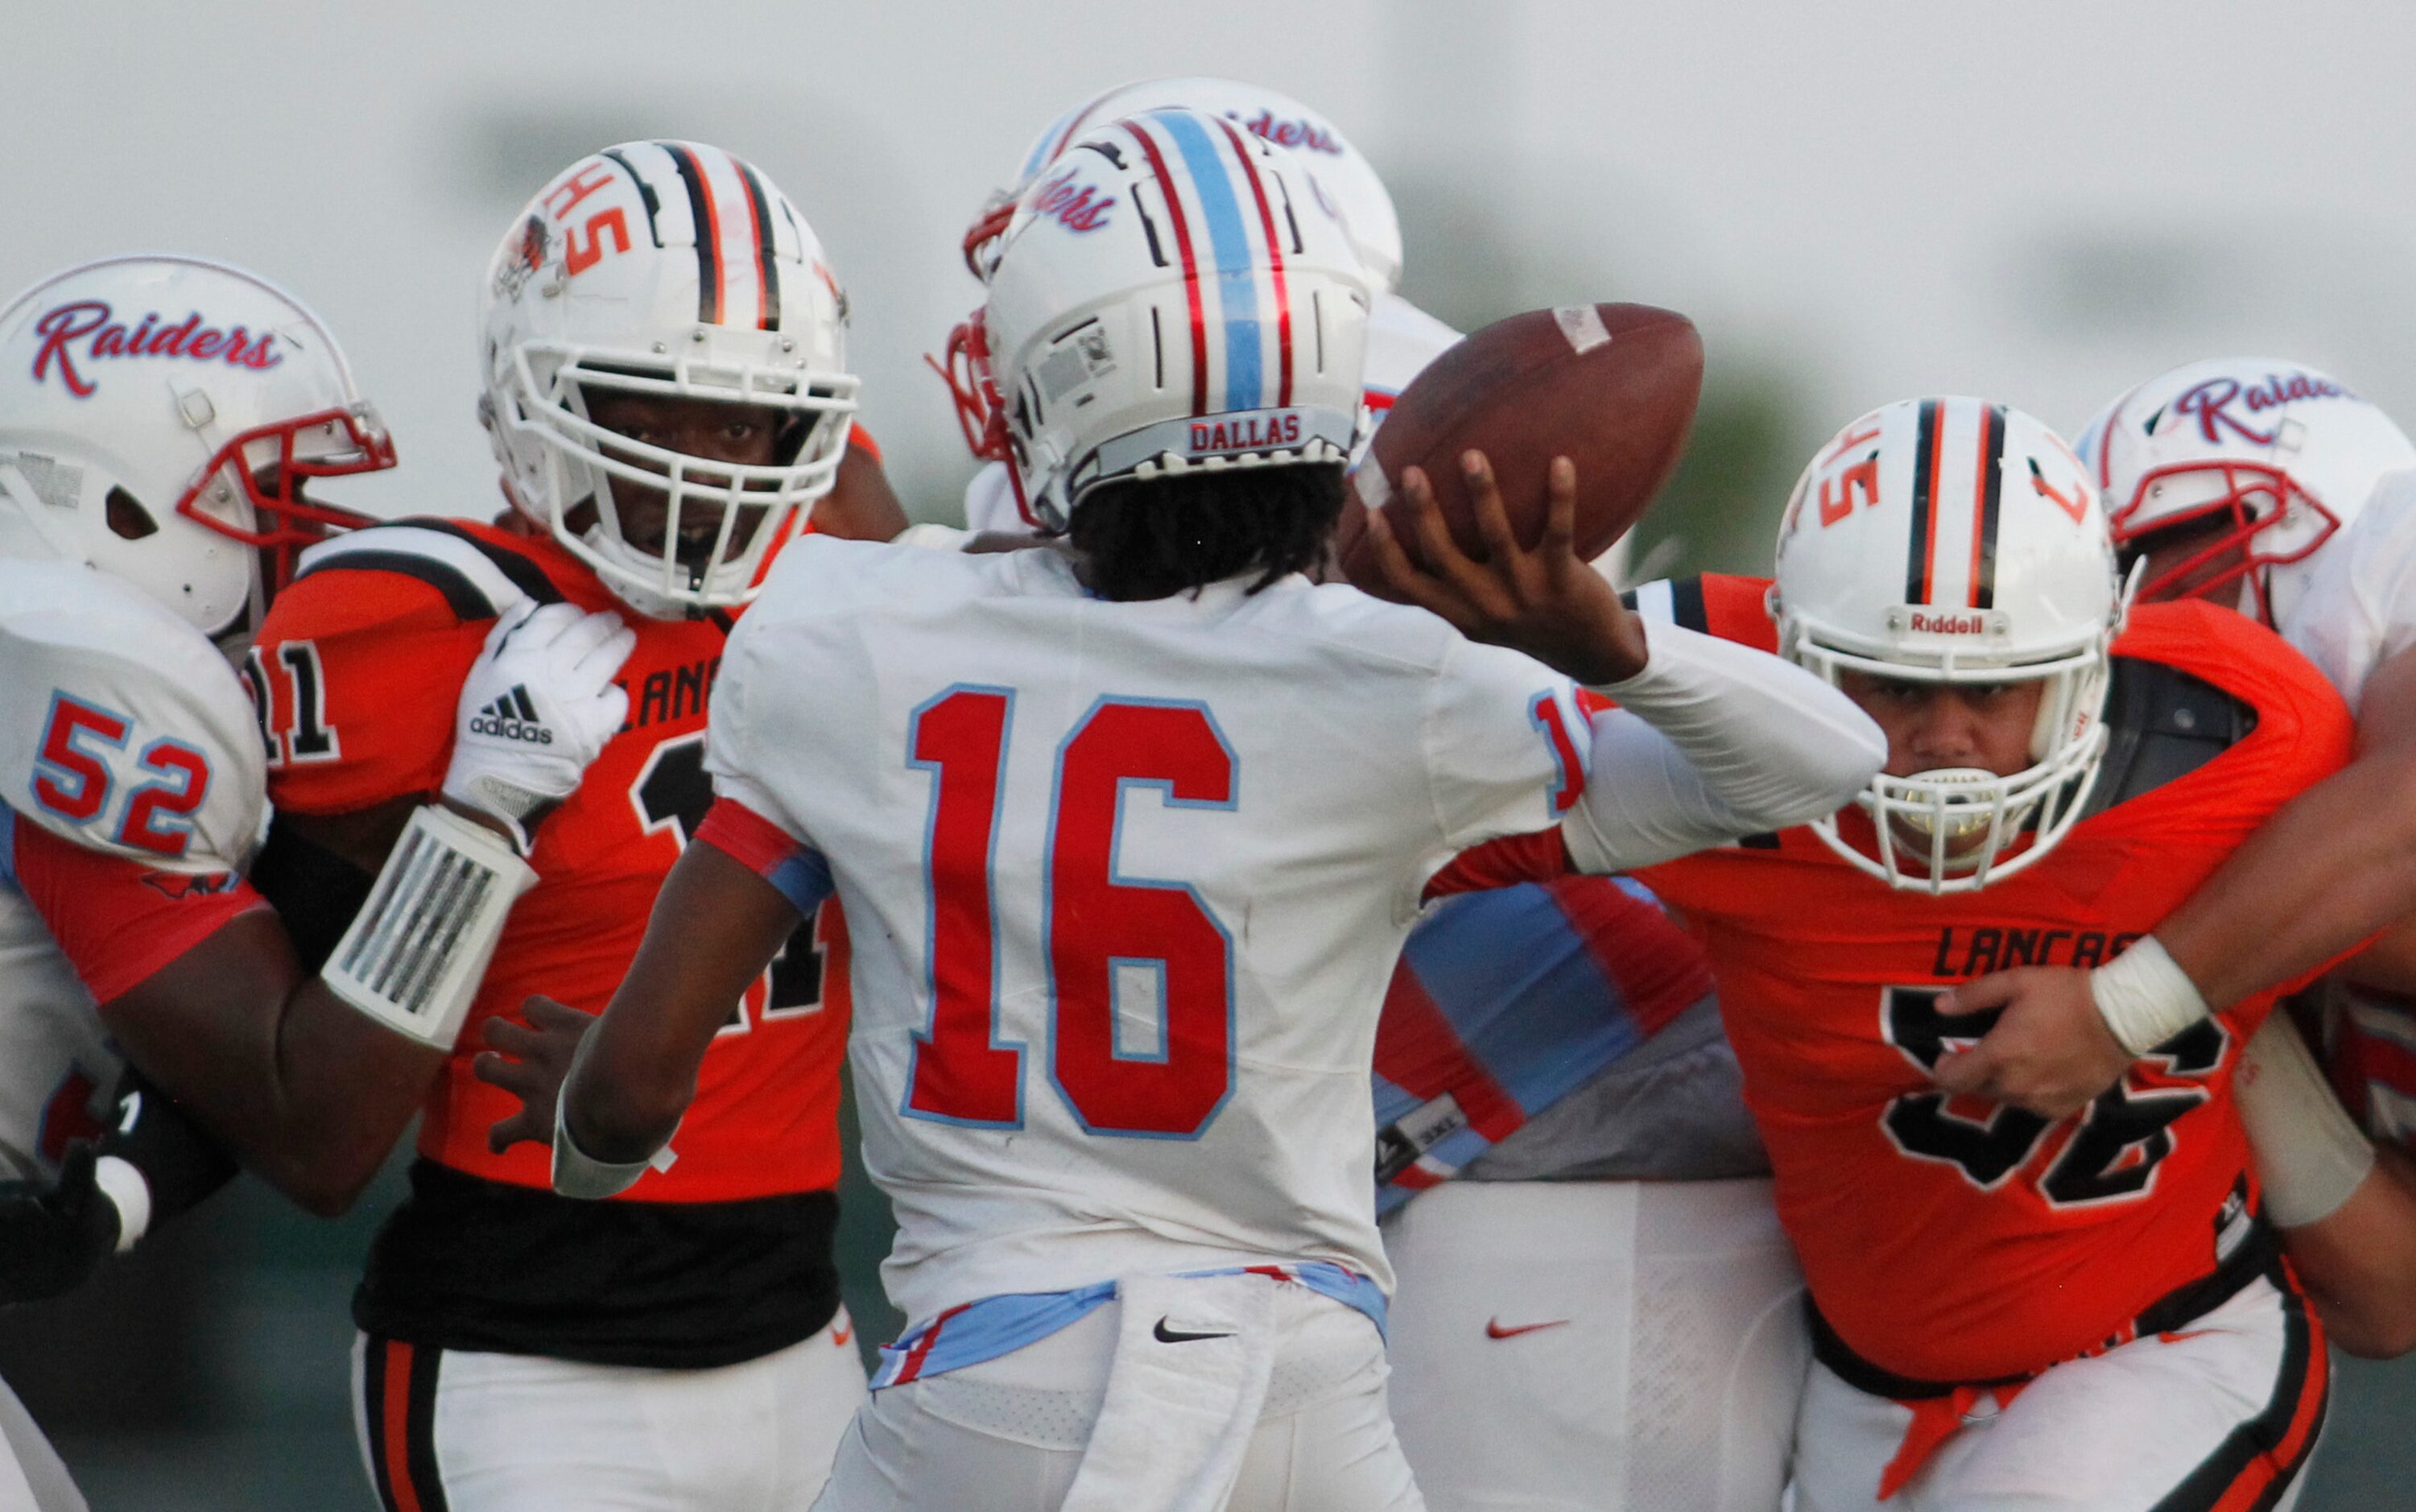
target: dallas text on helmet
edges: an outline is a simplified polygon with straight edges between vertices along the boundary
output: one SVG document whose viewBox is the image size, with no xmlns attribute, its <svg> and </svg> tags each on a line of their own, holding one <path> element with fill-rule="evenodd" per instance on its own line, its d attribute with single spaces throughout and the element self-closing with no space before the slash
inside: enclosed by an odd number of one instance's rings
<svg viewBox="0 0 2416 1512">
<path fill-rule="evenodd" d="M 39 316 L 34 329 L 44 339 L 33 361 L 32 377 L 44 382 L 54 360 L 63 385 L 78 398 L 89 397 L 98 387 L 76 369 L 77 356 L 68 343 L 90 339 L 81 360 L 114 357 L 170 356 L 200 361 L 217 360 L 231 366 L 265 370 L 280 365 L 283 355 L 274 350 L 275 333 L 263 331 L 254 339 L 239 325 L 224 329 L 204 323 L 197 311 L 175 325 L 161 325 L 157 312 L 147 313 L 133 328 L 112 321 L 112 306 L 101 300 L 82 300 L 60 306 Z"/>
<path fill-rule="evenodd" d="M 1271 415 L 1259 415 L 1192 423 L 1189 429 L 1189 450 L 1195 453 L 1249 450 L 1298 444 L 1302 432 L 1298 412 L 1282 412 Z"/>
</svg>

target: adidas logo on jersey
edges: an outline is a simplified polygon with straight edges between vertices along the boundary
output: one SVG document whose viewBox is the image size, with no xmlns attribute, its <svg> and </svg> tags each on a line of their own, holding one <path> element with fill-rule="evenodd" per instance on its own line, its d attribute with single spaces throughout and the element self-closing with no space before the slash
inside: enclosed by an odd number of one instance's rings
<svg viewBox="0 0 2416 1512">
<path fill-rule="evenodd" d="M 540 723 L 523 686 L 518 686 L 479 711 L 471 720 L 470 728 L 473 733 L 543 745 L 552 744 L 552 732 Z"/>
</svg>

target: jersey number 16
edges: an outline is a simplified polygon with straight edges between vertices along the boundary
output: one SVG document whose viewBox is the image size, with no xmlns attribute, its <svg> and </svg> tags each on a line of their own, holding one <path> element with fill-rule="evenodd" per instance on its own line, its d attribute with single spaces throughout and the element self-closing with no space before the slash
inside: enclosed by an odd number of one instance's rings
<svg viewBox="0 0 2416 1512">
<path fill-rule="evenodd" d="M 916 709 L 908 731 L 908 764 L 932 774 L 934 793 L 925 854 L 931 1021 L 916 1039 L 903 1113 L 991 1128 L 1021 1126 L 1025 1046 L 998 1037 L 996 887 L 1039 885 L 1049 996 L 1049 1078 L 1087 1131 L 1111 1136 L 1196 1139 L 1220 1110 L 1232 1082 L 1231 937 L 1198 893 L 1181 882 L 1123 877 L 1115 867 L 1122 807 L 1128 788 L 1158 788 L 1168 808 L 1230 809 L 1235 805 L 1235 759 L 1204 704 L 1101 699 L 1058 748 L 1047 856 L 1040 878 L 998 878 L 992 865 L 1013 690 L 960 685 Z M 1143 1053 L 1118 1046 L 1118 986 L 1152 979 L 1160 1017 L 1156 1047 Z"/>
</svg>

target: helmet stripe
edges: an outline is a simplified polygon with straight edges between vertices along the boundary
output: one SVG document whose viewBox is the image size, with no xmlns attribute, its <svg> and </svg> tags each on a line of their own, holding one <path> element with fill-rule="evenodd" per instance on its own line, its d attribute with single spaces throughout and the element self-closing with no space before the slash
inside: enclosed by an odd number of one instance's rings
<svg viewBox="0 0 2416 1512">
<path fill-rule="evenodd" d="M 1940 448 L 1938 445 L 1941 405 L 1938 400 L 1925 400 L 1920 404 L 1912 485 L 1913 515 L 1910 527 L 1906 585 L 1906 602 L 1913 604 L 1928 604 L 1935 543 L 1936 496 Z"/>
<path fill-rule="evenodd" d="M 1291 322 L 1282 252 L 1266 190 L 1254 157 L 1235 128 L 1221 119 L 1217 122 L 1230 139 L 1246 174 L 1255 201 L 1269 259 L 1271 287 L 1276 314 L 1278 355 L 1278 388 L 1275 404 L 1288 407 L 1291 404 L 1292 372 Z"/>
<path fill-rule="evenodd" d="M 732 157 L 744 189 L 749 224 L 755 241 L 761 296 L 758 327 L 771 332 L 779 330 L 779 298 L 776 249 L 777 227 L 770 215 L 768 203 L 761 179 L 750 164 Z"/>
<path fill-rule="evenodd" d="M 1152 116 L 1174 142 L 1190 175 L 1216 259 L 1216 287 L 1224 329 L 1225 410 L 1257 409 L 1264 404 L 1256 260 L 1231 180 L 1233 169 L 1192 113 L 1167 112 Z"/>
<path fill-rule="evenodd" d="M 603 150 L 602 155 L 619 166 L 636 185 L 647 216 L 650 237 L 654 246 L 660 249 L 662 243 L 658 221 L 659 201 L 651 183 L 638 172 L 618 148 Z"/>
<path fill-rule="evenodd" d="M 1188 219 L 1170 172 L 1152 135 L 1136 121 L 1120 123 L 1140 146 L 1152 168 L 1173 226 L 1189 310 L 1193 388 L 1192 414 L 1207 414 L 1207 361 L 1204 323 L 1195 255 L 1188 227 Z"/>
<path fill-rule="evenodd" d="M 1996 550 L 2007 417 L 2003 405 L 1991 403 L 1986 407 L 1979 451 L 1979 474 L 1975 495 L 1975 519 L 1969 604 L 1971 609 L 1993 609 Z"/>
<path fill-rule="evenodd" d="M 684 145 L 661 142 L 662 148 L 670 155 L 683 180 L 691 209 L 692 234 L 699 264 L 699 322 L 717 325 L 720 319 L 722 289 L 717 217 L 702 168 Z"/>
</svg>

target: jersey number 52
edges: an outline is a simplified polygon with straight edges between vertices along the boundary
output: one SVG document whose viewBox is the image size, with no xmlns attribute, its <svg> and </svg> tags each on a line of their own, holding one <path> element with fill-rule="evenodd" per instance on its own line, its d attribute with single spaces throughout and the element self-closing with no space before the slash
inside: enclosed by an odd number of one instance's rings
<svg viewBox="0 0 2416 1512">
<path fill-rule="evenodd" d="M 1169 808 L 1231 809 L 1235 799 L 1235 759 L 1204 704 L 1101 699 L 1059 747 L 1044 875 L 999 878 L 993 866 L 1013 690 L 960 685 L 917 708 L 908 730 L 908 764 L 932 774 L 933 798 L 924 862 L 930 908 L 929 1029 L 917 1036 L 903 1111 L 906 1115 L 998 1128 L 1022 1125 L 1025 1046 L 999 1038 L 995 888 L 1039 886 L 1049 992 L 1049 1080 L 1088 1132 L 1113 1136 L 1196 1139 L 1225 1102 L 1232 1082 L 1231 937 L 1203 900 L 1185 883 L 1120 875 L 1116 856 L 1123 804 L 1131 788 L 1156 788 Z M 1155 1044 L 1140 1051 L 1118 1044 L 1119 988 L 1153 989 L 1157 1010 Z"/>
</svg>

